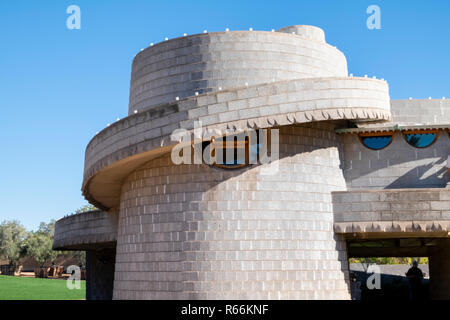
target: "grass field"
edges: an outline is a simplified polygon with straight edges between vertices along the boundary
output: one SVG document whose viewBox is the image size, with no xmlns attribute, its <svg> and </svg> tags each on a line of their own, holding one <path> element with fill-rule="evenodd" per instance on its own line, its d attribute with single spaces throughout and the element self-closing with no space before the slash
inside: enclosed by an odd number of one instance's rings
<svg viewBox="0 0 450 320">
<path fill-rule="evenodd" d="M 77 289 L 69 290 L 66 286 L 66 280 L 54 279 L 28 278 L 8 276 L 4 276 L 0 275 L 0 300 L 74 300 L 85 299 L 85 281 L 81 281 L 81 289 Z"/>
</svg>

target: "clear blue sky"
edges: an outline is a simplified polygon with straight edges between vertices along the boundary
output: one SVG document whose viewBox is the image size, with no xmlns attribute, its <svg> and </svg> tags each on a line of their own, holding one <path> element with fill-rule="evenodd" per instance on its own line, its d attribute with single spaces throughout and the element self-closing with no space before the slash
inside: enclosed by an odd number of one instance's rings
<svg viewBox="0 0 450 320">
<path fill-rule="evenodd" d="M 108 123 L 127 115 L 131 62 L 136 52 L 154 42 L 187 34 L 201 33 L 205 28 L 209 31 L 222 31 L 227 27 L 233 30 L 268 30 L 296 24 L 307 24 L 319 26 L 325 30 L 327 42 L 338 47 L 346 55 L 350 74 L 383 77 L 389 82 L 391 99 L 450 96 L 450 1 L 403 1 L 355 0 L 235 1 L 231 0 L 213 1 L 165 1 L 63 0 L 45 1 L 1 0 L 0 5 L 0 104 L 1 111 L 0 148 L 0 221 L 7 219 L 19 219 L 28 229 L 35 229 L 41 221 L 60 218 L 86 203 L 80 193 L 85 147 L 90 139 Z M 381 9 L 381 30 L 368 30 L 366 26 L 366 7 L 376 3 Z M 81 30 L 67 30 L 66 25 L 66 8 L 73 3 L 81 8 Z"/>
</svg>

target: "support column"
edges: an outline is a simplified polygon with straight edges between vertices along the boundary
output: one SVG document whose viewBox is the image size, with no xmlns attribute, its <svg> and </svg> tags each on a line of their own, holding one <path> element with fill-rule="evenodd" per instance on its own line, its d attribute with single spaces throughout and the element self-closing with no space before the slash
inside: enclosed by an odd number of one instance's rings
<svg viewBox="0 0 450 320">
<path fill-rule="evenodd" d="M 450 240 L 448 239 L 442 241 L 440 245 L 430 251 L 429 259 L 430 275 L 430 289 L 431 299 L 436 300 L 450 300 Z"/>
<path fill-rule="evenodd" d="M 115 248 L 108 248 L 106 249 L 86 251 L 86 300 L 111 300 L 113 293 L 115 262 Z"/>
</svg>

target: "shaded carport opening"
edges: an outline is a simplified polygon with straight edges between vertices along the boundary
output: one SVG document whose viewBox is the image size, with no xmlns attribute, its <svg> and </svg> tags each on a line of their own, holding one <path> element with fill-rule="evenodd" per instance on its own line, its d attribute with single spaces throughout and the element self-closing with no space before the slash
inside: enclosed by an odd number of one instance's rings
<svg viewBox="0 0 450 320">
<path fill-rule="evenodd" d="M 86 300 L 112 300 L 113 296 L 116 253 L 116 241 L 111 241 L 92 244 L 79 244 L 71 246 L 67 245 L 63 247 L 54 247 L 53 250 L 76 251 L 86 251 Z"/>
<path fill-rule="evenodd" d="M 441 262 L 436 257 L 436 252 L 445 248 L 448 240 L 445 238 L 402 238 L 388 239 L 384 238 L 378 239 L 363 239 L 355 237 L 347 240 L 347 244 L 352 294 L 352 299 L 359 300 L 410 300 L 409 281 L 405 274 L 411 266 L 407 264 L 395 265 L 380 264 L 384 259 L 379 258 L 397 258 L 397 260 L 403 260 L 399 258 L 411 258 L 419 261 L 419 267 L 425 275 L 418 298 L 421 300 L 426 300 L 435 298 L 439 299 L 442 295 L 441 289 L 436 285 L 436 281 L 441 281 L 443 276 L 438 273 L 443 269 L 437 265 Z M 368 278 L 372 276 L 374 272 L 367 272 L 368 265 L 375 263 L 380 269 L 380 289 L 368 289 L 367 284 Z M 365 263 L 363 264 L 352 264 L 356 259 Z M 433 289 L 433 277 L 436 277 L 434 284 Z M 434 255 L 434 259 L 427 258 Z"/>
</svg>

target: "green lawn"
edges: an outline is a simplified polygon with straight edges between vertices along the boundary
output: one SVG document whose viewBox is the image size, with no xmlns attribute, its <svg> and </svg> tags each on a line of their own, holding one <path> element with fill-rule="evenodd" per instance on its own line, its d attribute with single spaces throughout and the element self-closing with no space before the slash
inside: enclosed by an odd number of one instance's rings
<svg viewBox="0 0 450 320">
<path fill-rule="evenodd" d="M 69 290 L 66 286 L 66 281 L 58 279 L 24 278 L 0 275 L 0 300 L 74 300 L 85 299 L 85 281 L 81 281 L 81 289 L 77 289 Z"/>
</svg>

